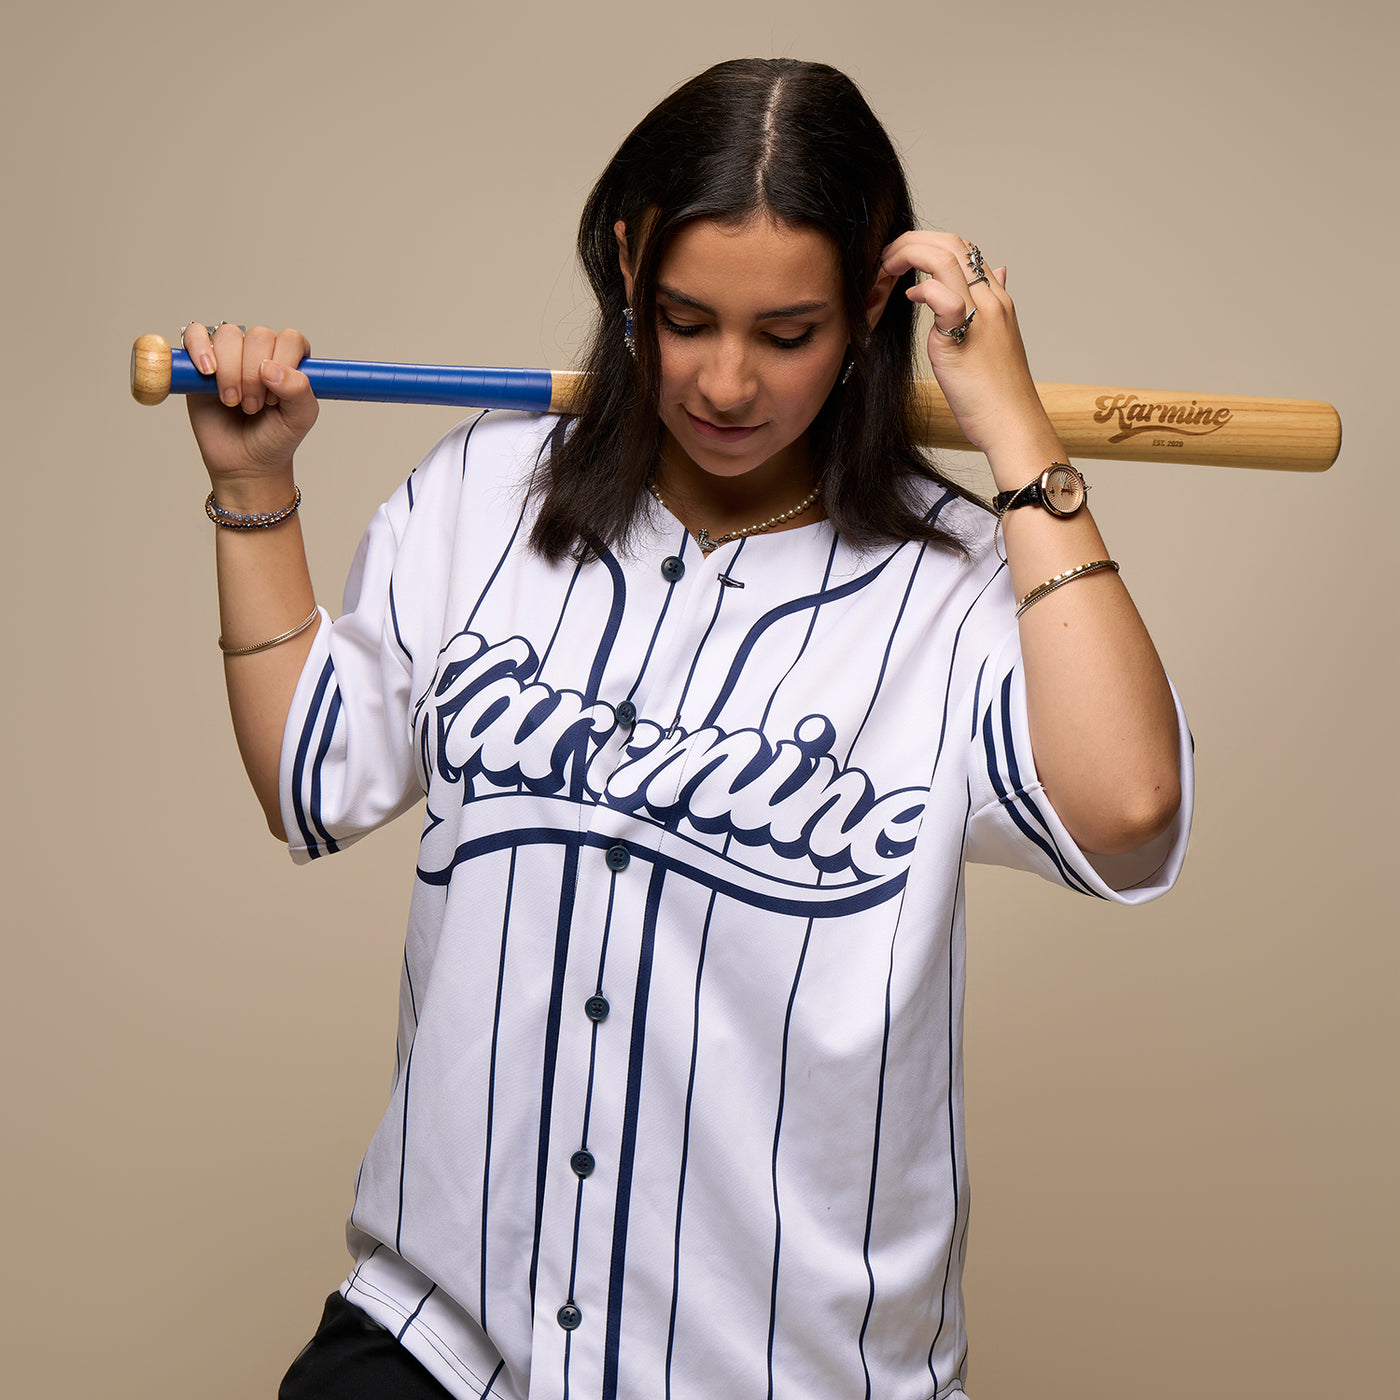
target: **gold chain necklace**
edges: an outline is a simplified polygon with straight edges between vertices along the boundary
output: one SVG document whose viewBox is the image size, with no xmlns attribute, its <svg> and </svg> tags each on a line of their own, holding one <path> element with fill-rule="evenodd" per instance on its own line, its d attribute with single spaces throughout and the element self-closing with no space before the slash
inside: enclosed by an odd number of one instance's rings
<svg viewBox="0 0 1400 1400">
<path fill-rule="evenodd" d="M 798 505 L 765 521 L 732 531 L 718 538 L 711 538 L 706 527 L 701 527 L 696 535 L 696 541 L 702 553 L 707 555 L 719 546 L 740 538 L 763 532 L 800 515 L 816 502 L 820 494 L 819 483 Z M 655 484 L 654 477 L 648 479 L 647 485 L 650 492 L 661 506 L 666 509 L 666 504 Z"/>
</svg>

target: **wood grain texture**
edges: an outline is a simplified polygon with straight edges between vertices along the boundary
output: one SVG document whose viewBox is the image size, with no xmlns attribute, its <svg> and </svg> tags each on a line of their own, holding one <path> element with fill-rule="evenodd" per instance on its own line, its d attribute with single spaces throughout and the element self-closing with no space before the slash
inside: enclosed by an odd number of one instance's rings
<svg viewBox="0 0 1400 1400">
<path fill-rule="evenodd" d="M 1181 463 L 1295 471 L 1325 471 L 1340 452 L 1341 424 L 1334 406 L 1320 401 L 1037 381 L 1036 389 L 1069 455 L 1079 458 Z M 973 450 L 958 430 L 950 409 L 934 381 L 924 380 L 917 385 L 915 411 L 924 445 Z"/>
<path fill-rule="evenodd" d="M 153 406 L 163 401 L 170 393 L 171 373 L 171 352 L 169 344 L 159 335 L 148 333 L 137 338 L 132 347 L 130 371 L 131 394 L 139 404 Z"/>
</svg>

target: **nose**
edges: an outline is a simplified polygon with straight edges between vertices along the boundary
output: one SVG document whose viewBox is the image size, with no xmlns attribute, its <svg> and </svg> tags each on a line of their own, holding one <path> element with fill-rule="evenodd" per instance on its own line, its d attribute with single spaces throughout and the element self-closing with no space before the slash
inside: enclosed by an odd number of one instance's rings
<svg viewBox="0 0 1400 1400">
<path fill-rule="evenodd" d="M 714 336 L 699 368 L 696 385 L 704 398 L 719 414 L 727 417 L 736 415 L 755 399 L 758 389 L 757 377 L 748 348 L 741 337 Z"/>
</svg>

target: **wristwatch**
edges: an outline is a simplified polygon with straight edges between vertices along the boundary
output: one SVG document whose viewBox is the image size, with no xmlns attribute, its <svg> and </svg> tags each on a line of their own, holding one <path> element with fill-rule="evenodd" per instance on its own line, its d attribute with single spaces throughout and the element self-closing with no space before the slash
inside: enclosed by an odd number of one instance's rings
<svg viewBox="0 0 1400 1400">
<path fill-rule="evenodd" d="M 1000 515 L 1009 509 L 1030 505 L 1041 506 L 1055 516 L 1064 517 L 1072 516 L 1083 506 L 1088 488 L 1083 477 L 1074 467 L 1067 464 L 1054 463 L 1036 479 L 1017 490 L 998 493 L 992 500 L 993 509 Z"/>
</svg>

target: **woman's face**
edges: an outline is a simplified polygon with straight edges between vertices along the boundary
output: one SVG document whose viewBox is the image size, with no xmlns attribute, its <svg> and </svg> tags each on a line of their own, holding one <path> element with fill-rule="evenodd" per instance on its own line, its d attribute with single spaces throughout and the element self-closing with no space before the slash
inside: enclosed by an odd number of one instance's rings
<svg viewBox="0 0 1400 1400">
<path fill-rule="evenodd" d="M 656 293 L 661 372 L 660 413 L 671 443 L 706 473 L 736 478 L 768 463 L 775 477 L 809 478 L 806 432 L 840 375 L 850 337 L 843 304 L 841 273 L 836 249 L 825 235 L 813 229 L 782 226 L 761 218 L 739 226 L 700 221 L 686 225 L 672 238 L 659 267 Z M 623 272 L 632 286 L 624 249 Z"/>
</svg>

